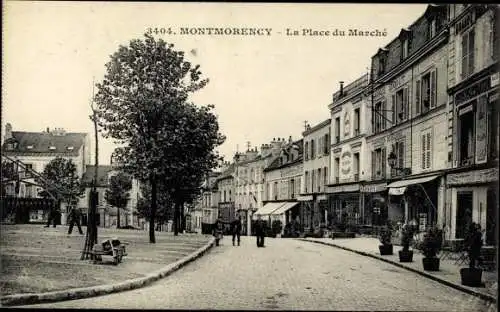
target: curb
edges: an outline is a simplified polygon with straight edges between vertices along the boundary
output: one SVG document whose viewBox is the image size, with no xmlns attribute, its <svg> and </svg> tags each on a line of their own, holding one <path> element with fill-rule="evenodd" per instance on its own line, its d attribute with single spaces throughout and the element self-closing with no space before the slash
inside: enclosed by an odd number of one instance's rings
<svg viewBox="0 0 500 312">
<path fill-rule="evenodd" d="M 112 284 L 103 285 L 80 288 L 75 288 L 67 290 L 40 293 L 22 294 L 7 295 L 0 298 L 0 306 L 6 306 L 25 305 L 46 303 L 69 300 L 81 299 L 109 294 L 129 290 L 136 289 L 150 284 L 160 279 L 169 275 L 206 253 L 214 245 L 215 239 L 211 238 L 207 244 L 181 259 L 173 263 L 169 264 L 164 268 L 160 270 L 142 277 L 128 280 Z"/>
<path fill-rule="evenodd" d="M 316 241 L 305 239 L 298 239 L 298 240 L 315 243 L 321 244 L 337 248 L 356 253 L 361 255 L 366 256 L 400 267 L 418 274 L 438 282 L 445 285 L 467 293 L 474 296 L 478 297 L 482 299 L 496 304 L 497 300 L 494 296 L 476 291 L 476 290 L 464 287 L 463 285 L 458 284 L 439 278 L 433 275 L 423 271 L 389 260 L 377 255 L 366 252 L 356 250 L 326 242 Z"/>
</svg>

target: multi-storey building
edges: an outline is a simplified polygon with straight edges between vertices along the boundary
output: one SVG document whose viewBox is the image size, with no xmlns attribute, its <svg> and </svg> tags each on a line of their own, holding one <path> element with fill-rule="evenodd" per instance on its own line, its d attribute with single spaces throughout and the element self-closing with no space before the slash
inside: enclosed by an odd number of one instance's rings
<svg viewBox="0 0 500 312">
<path fill-rule="evenodd" d="M 498 148 L 499 144 L 498 125 L 499 110 L 498 95 L 499 74 L 498 67 L 498 10 L 496 5 L 480 5 L 455 4 L 448 5 L 450 20 L 450 39 L 448 45 L 448 93 L 449 97 L 448 146 L 450 169 L 446 177 L 447 187 L 445 222 L 450 229 L 450 237 L 455 238 L 464 238 L 469 224 L 477 221 L 485 232 L 484 238 L 487 244 L 496 244 L 498 240 L 498 229 L 496 223 L 498 211 Z"/>
<path fill-rule="evenodd" d="M 82 177 L 87 165 L 90 163 L 90 136 L 86 133 L 73 133 L 67 132 L 63 129 L 57 128 L 51 131 L 47 127 L 47 131 L 38 132 L 13 131 L 11 124 L 7 123 L 5 127 L 4 139 L 2 149 L 2 154 L 14 160 L 22 162 L 28 171 L 32 170 L 38 173 L 42 172 L 47 164 L 57 157 L 61 157 L 72 160 L 76 167 L 78 177 Z M 16 196 L 36 198 L 41 190 L 41 186 L 36 186 L 33 178 L 22 177 Z M 61 212 L 61 223 L 66 224 L 67 209 L 62 202 Z M 33 216 L 37 217 L 46 218 L 46 213 L 41 211 L 33 212 Z"/>
<path fill-rule="evenodd" d="M 300 214 L 300 206 L 297 197 L 300 192 L 301 180 L 303 174 L 302 149 L 303 144 L 302 140 L 293 142 L 290 136 L 288 143 L 281 149 L 278 156 L 273 157 L 273 161 L 264 169 L 266 186 L 264 202 L 264 206 L 253 215 L 255 216 L 259 215 L 268 221 L 280 220 L 283 226 L 289 223 L 293 220 L 298 221 Z"/>
<path fill-rule="evenodd" d="M 330 128 L 331 120 L 327 119 L 312 127 L 307 126 L 305 131 L 302 133 L 303 137 L 303 151 L 304 156 L 303 175 L 301 189 L 301 193 L 297 200 L 302 202 L 300 221 L 306 231 L 326 224 L 328 204 L 328 198 L 326 192 L 330 174 Z"/>
<path fill-rule="evenodd" d="M 447 136 L 447 65 L 448 51 L 447 5 L 429 5 L 423 15 L 407 28 L 403 28 L 398 36 L 372 57 L 370 84 L 368 88 L 372 110 L 370 126 L 370 135 L 366 137 L 371 164 L 371 182 L 387 183 L 388 194 L 381 192 L 385 202 L 384 209 L 389 219 L 404 222 L 415 219 L 423 229 L 430 224 L 442 225 L 445 195 L 445 187 L 444 172 L 448 165 Z"/>
<path fill-rule="evenodd" d="M 364 75 L 345 87 L 341 81 L 340 91 L 333 94 L 333 101 L 329 106 L 331 117 L 332 138 L 331 147 L 331 166 L 330 181 L 327 191 L 330 199 L 329 216 L 329 223 L 341 221 L 344 215 L 348 218 L 350 223 L 355 224 L 363 223 L 363 201 L 364 197 L 360 195 L 363 185 L 361 181 L 365 181 L 369 174 L 367 159 L 368 152 L 366 144 L 366 126 L 370 111 L 365 93 L 368 82 L 368 75 Z"/>
<path fill-rule="evenodd" d="M 237 216 L 235 209 L 234 196 L 234 175 L 235 165 L 225 161 L 221 170 L 221 175 L 217 179 L 217 188 L 219 192 L 218 212 L 224 221 L 225 220 L 230 221 L 234 220 Z"/>
<path fill-rule="evenodd" d="M 246 153 L 237 153 L 234 158 L 235 168 L 235 175 L 234 179 L 235 187 L 235 209 L 240 212 L 242 223 L 242 233 L 245 235 L 251 235 L 252 232 L 251 227 L 253 214 L 263 206 L 264 192 L 265 185 L 264 176 L 264 169 L 272 161 L 273 157 L 279 154 L 280 148 L 286 144 L 285 139 L 274 139 L 270 144 L 262 144 L 260 154 L 256 148 L 252 149 L 249 148 Z"/>
</svg>

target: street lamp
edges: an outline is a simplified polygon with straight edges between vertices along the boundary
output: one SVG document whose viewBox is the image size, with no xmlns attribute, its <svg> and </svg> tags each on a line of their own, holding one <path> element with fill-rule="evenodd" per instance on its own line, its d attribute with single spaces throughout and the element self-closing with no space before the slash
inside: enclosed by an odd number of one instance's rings
<svg viewBox="0 0 500 312">
<path fill-rule="evenodd" d="M 395 153 L 393 152 L 391 152 L 388 157 L 388 161 L 389 165 L 391 168 L 391 169 L 395 169 L 394 168 L 396 164 L 397 157 Z"/>
<path fill-rule="evenodd" d="M 406 175 L 410 175 L 411 173 L 411 168 L 397 167 L 396 166 L 397 158 L 396 154 L 392 151 L 391 152 L 389 155 L 387 160 L 391 170 L 394 170 L 395 172 L 400 171 L 403 176 Z"/>
</svg>

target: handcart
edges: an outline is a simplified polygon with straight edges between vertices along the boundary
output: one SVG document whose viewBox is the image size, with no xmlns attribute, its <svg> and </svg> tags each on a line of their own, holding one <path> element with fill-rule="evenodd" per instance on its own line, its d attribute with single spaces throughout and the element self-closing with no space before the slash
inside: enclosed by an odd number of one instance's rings
<svg viewBox="0 0 500 312">
<path fill-rule="evenodd" d="M 113 259 L 114 266 L 121 262 L 123 257 L 127 255 L 125 245 L 128 243 L 122 243 L 116 237 L 112 239 L 107 239 L 103 241 L 99 244 L 95 244 L 91 252 L 94 265 L 95 264 L 102 263 L 102 256 L 111 256 Z"/>
</svg>

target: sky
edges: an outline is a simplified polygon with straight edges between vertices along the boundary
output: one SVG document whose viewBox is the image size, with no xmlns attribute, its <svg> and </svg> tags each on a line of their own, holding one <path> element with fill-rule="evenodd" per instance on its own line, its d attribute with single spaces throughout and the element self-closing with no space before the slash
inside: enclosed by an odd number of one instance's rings
<svg viewBox="0 0 500 312">
<path fill-rule="evenodd" d="M 407 27 L 423 14 L 427 4 L 293 4 L 289 3 L 275 4 L 152 2 L 119 3 L 105 2 L 54 2 L 6 1 L 3 6 L 2 83 L 2 133 L 7 122 L 11 123 L 14 131 L 42 131 L 47 128 L 63 128 L 70 132 L 88 132 L 93 137 L 93 125 L 89 118 L 93 81 L 100 82 L 105 74 L 105 65 L 120 45 L 127 45 L 131 39 L 141 38 L 148 29 L 171 29 L 173 33 L 154 35 L 174 45 L 175 49 L 185 51 L 187 60 L 194 64 L 199 64 L 204 77 L 210 79 L 209 85 L 192 96 L 192 100 L 199 105 L 214 104 L 221 131 L 227 138 L 225 143 L 217 149 L 230 161 L 236 151 L 245 151 L 249 140 L 252 147 L 259 147 L 275 138 L 300 139 L 305 120 L 312 126 L 331 117 L 327 106 L 342 80 L 347 84 L 368 72 L 371 58 L 379 48 L 385 46 L 397 36 L 402 28 Z M 181 34 L 182 29 L 196 27 L 269 29 L 271 35 L 211 35 Z M 99 140 L 99 164 L 108 164 L 114 145 L 112 139 Z M 349 29 L 385 32 L 387 36 L 347 36 Z M 330 31 L 330 35 L 304 35 L 304 32 Z M 335 30 L 346 32 L 346 36 L 333 36 Z M 286 35 L 290 33 L 297 29 L 298 36 Z"/>
</svg>

